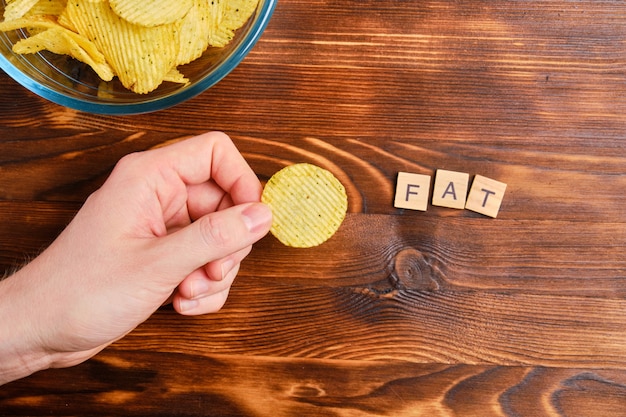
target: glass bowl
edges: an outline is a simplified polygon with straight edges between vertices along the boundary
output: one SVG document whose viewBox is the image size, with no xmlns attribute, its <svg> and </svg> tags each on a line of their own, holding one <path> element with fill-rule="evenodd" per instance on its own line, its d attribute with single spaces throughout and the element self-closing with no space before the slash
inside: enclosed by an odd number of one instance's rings
<svg viewBox="0 0 626 417">
<path fill-rule="evenodd" d="M 124 88 L 116 79 L 104 84 L 90 67 L 72 58 L 43 51 L 35 54 L 19 55 L 12 52 L 12 45 L 26 35 L 21 31 L 0 33 L 0 68 L 20 84 L 41 97 L 63 106 L 90 113 L 123 115 L 153 112 L 173 106 L 191 98 L 210 88 L 226 76 L 241 62 L 258 40 L 268 24 L 275 7 L 277 0 L 260 0 L 257 9 L 245 26 L 237 30 L 235 37 L 228 45 L 222 48 L 209 48 L 199 59 L 178 68 L 190 81 L 185 85 L 165 82 L 150 94 L 136 94 Z M 0 19 L 4 12 L 5 2 L 0 0 Z"/>
</svg>

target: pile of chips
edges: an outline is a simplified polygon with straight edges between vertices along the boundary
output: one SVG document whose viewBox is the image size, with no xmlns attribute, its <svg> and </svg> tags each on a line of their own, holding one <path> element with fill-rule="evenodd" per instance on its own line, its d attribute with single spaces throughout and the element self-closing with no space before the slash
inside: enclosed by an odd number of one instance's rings
<svg viewBox="0 0 626 417">
<path fill-rule="evenodd" d="M 256 9 L 259 0 L 12 0 L 8 0 L 5 8 L 4 19 L 0 24 L 0 31 L 25 29 L 30 36 L 17 42 L 13 47 L 14 53 L 27 54 L 47 50 L 54 53 L 68 55 L 90 66 L 103 81 L 111 81 L 116 75 L 124 87 L 138 94 L 144 94 L 154 90 L 164 81 L 183 83 L 189 82 L 177 68 L 198 58 L 210 47 L 223 47 L 233 39 L 236 30 L 244 25 Z"/>
<path fill-rule="evenodd" d="M 276 173 L 269 179 L 264 188 L 261 200 L 272 208 L 273 222 L 270 231 L 279 241 L 288 246 L 303 248 L 316 246 L 324 242 L 334 235 L 344 220 L 348 206 L 347 194 L 343 185 L 332 173 L 317 166 L 306 163 L 300 163 L 285 167 Z"/>
</svg>

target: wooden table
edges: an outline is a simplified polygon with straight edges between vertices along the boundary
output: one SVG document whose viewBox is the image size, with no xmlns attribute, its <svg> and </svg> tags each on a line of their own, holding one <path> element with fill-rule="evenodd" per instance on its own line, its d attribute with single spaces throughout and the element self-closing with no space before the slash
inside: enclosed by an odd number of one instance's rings
<svg viewBox="0 0 626 417">
<path fill-rule="evenodd" d="M 287 163 L 311 162 L 332 170 L 347 186 L 350 204 L 348 217 L 333 240 L 309 250 L 288 249 L 269 236 L 262 240 L 245 262 L 225 308 L 216 315 L 185 318 L 164 307 L 131 334 L 86 363 L 70 369 L 44 371 L 0 388 L 0 415 L 305 416 L 626 416 L 626 5 L 621 1 L 426 1 L 368 0 L 320 1 L 280 0 L 267 32 L 243 63 L 223 81 L 202 95 L 172 109 L 149 115 L 114 117 L 85 114 L 45 102 L 0 73 L 0 266 L 7 271 L 49 243 L 106 177 L 120 156 L 184 136 L 219 129 L 231 135 L 262 181 Z M 497 218 L 429 204 L 426 211 L 400 210 L 392 206 L 398 172 L 434 175 L 438 168 L 485 176 L 508 184 Z"/>
</svg>

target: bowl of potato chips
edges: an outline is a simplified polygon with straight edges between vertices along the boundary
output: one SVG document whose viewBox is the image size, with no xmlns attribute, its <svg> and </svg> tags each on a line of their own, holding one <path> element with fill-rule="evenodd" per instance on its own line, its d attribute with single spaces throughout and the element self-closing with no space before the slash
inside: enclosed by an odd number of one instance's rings
<svg viewBox="0 0 626 417">
<path fill-rule="evenodd" d="M 93 113 L 122 115 L 152 112 L 173 106 L 202 93 L 225 77 L 242 61 L 258 40 L 269 22 L 278 0 L 0 0 L 0 68 L 19 83 L 41 97 L 70 108 Z"/>
</svg>

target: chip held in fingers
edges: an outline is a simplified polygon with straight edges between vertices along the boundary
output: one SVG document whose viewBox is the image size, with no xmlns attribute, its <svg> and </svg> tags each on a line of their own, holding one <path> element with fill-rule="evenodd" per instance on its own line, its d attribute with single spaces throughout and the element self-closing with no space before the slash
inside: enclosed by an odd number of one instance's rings
<svg viewBox="0 0 626 417">
<path fill-rule="evenodd" d="M 288 246 L 300 248 L 314 247 L 324 242 L 334 235 L 339 228 L 345 217 L 348 206 L 348 202 L 345 188 L 337 178 L 330 172 L 313 164 L 300 163 L 285 167 L 276 173 L 269 179 L 264 188 L 261 200 L 272 209 L 273 217 L 273 223 L 270 232 L 282 243 Z"/>
</svg>

